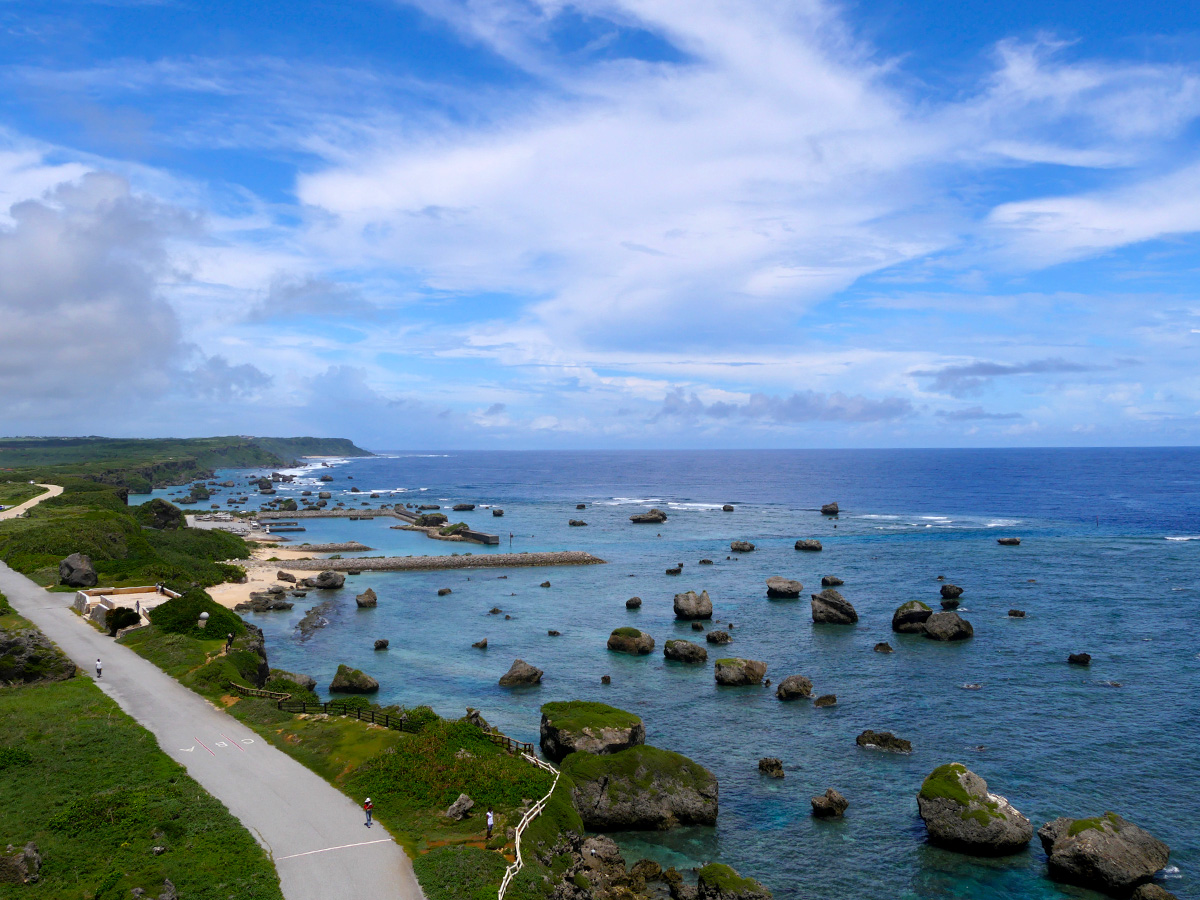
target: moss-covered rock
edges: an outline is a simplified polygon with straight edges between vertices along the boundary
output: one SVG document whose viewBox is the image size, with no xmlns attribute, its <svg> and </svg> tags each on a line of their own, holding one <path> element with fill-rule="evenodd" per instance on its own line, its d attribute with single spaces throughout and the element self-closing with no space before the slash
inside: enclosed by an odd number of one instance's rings
<svg viewBox="0 0 1200 900">
<path fill-rule="evenodd" d="M 638 655 L 646 655 L 653 651 L 655 644 L 653 637 L 638 629 L 630 627 L 623 627 L 613 630 L 607 642 L 608 650 Z"/>
<path fill-rule="evenodd" d="M 1169 862 L 1170 848 L 1142 828 L 1114 813 L 1108 812 L 1101 816 L 1081 819 L 1059 818 L 1045 824 L 1037 833 L 1047 854 L 1050 876 L 1057 880 L 1102 891 L 1117 897 L 1127 896 L 1138 885 L 1146 882 Z"/>
<path fill-rule="evenodd" d="M 767 671 L 767 665 L 761 661 L 736 658 L 719 659 L 715 662 L 714 673 L 717 684 L 729 686 L 739 686 L 760 684 Z"/>
<path fill-rule="evenodd" d="M 559 762 L 571 753 L 581 751 L 600 755 L 615 753 L 645 743 L 645 729 L 641 719 L 633 714 L 602 703 L 582 701 L 545 703 L 541 709 L 540 746 L 545 756 L 553 762 Z"/>
<path fill-rule="evenodd" d="M 0 682 L 3 686 L 65 680 L 75 676 L 76 666 L 47 638 L 38 629 L 21 619 L 12 624 L 0 629 Z"/>
<path fill-rule="evenodd" d="M 710 863 L 699 869 L 697 884 L 697 900 L 771 900 L 772 896 L 771 892 L 755 879 L 741 876 L 730 866 L 717 863 Z"/>
<path fill-rule="evenodd" d="M 892 630 L 897 633 L 918 634 L 924 631 L 926 621 L 932 614 L 932 609 L 926 604 L 917 600 L 913 600 L 900 605 L 894 612 L 892 619 Z"/>
<path fill-rule="evenodd" d="M 565 757 L 561 768 L 573 783 L 572 800 L 587 829 L 597 831 L 662 829 L 683 824 L 715 825 L 718 809 L 718 783 L 714 774 L 681 754 L 644 745 L 606 755 L 578 752 Z"/>
<path fill-rule="evenodd" d="M 1003 797 L 989 792 L 985 781 L 960 763 L 950 763 L 938 767 L 926 777 L 917 798 L 919 813 L 925 824 L 930 842 L 954 851 L 984 856 L 1008 855 L 1019 851 L 1027 845 L 1033 834 L 1031 823 Z"/>
<path fill-rule="evenodd" d="M 330 692 L 361 694 L 376 693 L 379 689 L 379 682 L 361 671 L 344 664 L 340 664 L 334 677 L 329 687 Z"/>
</svg>

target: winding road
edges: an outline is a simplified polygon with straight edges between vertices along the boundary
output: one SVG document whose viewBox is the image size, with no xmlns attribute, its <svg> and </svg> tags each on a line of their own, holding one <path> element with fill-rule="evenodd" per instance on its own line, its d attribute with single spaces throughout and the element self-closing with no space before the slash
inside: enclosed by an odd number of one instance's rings
<svg viewBox="0 0 1200 900">
<path fill-rule="evenodd" d="M 409 859 L 381 826 L 365 827 L 362 809 L 324 780 L 130 650 L 85 623 L 67 607 L 68 594 L 47 592 L 0 562 L 0 588 L 14 608 L 43 631 L 86 673 L 94 673 L 96 658 L 103 660 L 103 677 L 96 682 L 121 708 L 156 736 L 160 747 L 236 816 L 273 858 L 286 900 L 327 900 L 331 897 L 352 897 L 356 900 L 424 900 Z"/>
<path fill-rule="evenodd" d="M 16 506 L 2 510 L 0 510 L 0 521 L 7 519 L 14 518 L 20 515 L 28 509 L 47 499 L 61 495 L 64 489 L 62 486 L 50 484 L 39 484 L 39 486 L 47 489 L 47 493 L 42 494 Z"/>
</svg>

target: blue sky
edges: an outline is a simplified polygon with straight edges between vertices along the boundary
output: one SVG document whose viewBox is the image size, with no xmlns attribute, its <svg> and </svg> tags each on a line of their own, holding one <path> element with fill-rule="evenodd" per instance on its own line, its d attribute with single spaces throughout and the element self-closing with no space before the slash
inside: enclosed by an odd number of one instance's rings
<svg viewBox="0 0 1200 900">
<path fill-rule="evenodd" d="M 43 434 L 313 433 L 346 435 L 379 450 L 425 447 L 817 447 L 1198 444 L 1200 436 L 1200 8 L 1186 3 L 758 0 L 449 0 L 244 3 L 0 1 L 0 431 Z"/>
</svg>

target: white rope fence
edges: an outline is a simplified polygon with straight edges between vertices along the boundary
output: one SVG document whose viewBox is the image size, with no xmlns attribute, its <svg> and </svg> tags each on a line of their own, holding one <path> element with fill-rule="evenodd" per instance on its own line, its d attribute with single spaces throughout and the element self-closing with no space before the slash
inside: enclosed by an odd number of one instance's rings
<svg viewBox="0 0 1200 900">
<path fill-rule="evenodd" d="M 528 810 L 522 818 L 515 831 L 515 860 L 508 867 L 499 889 L 498 900 L 504 900 L 506 892 L 511 882 L 523 867 L 523 861 L 521 849 L 521 839 L 526 828 L 543 810 L 557 786 L 561 772 L 553 766 L 528 753 L 523 753 L 522 757 L 532 764 L 554 775 L 554 780 L 549 792 Z"/>
</svg>

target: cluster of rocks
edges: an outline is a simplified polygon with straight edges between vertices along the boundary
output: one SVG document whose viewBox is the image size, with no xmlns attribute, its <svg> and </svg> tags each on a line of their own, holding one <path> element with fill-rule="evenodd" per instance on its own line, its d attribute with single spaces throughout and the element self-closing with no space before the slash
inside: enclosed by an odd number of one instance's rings
<svg viewBox="0 0 1200 900">
<path fill-rule="evenodd" d="M 973 628 L 970 622 L 961 618 L 957 612 L 946 610 L 936 613 L 926 604 L 921 601 L 913 600 L 900 605 L 894 612 L 891 627 L 894 632 L 904 634 L 920 634 L 932 640 L 941 641 L 960 641 L 973 637 Z"/>
</svg>

